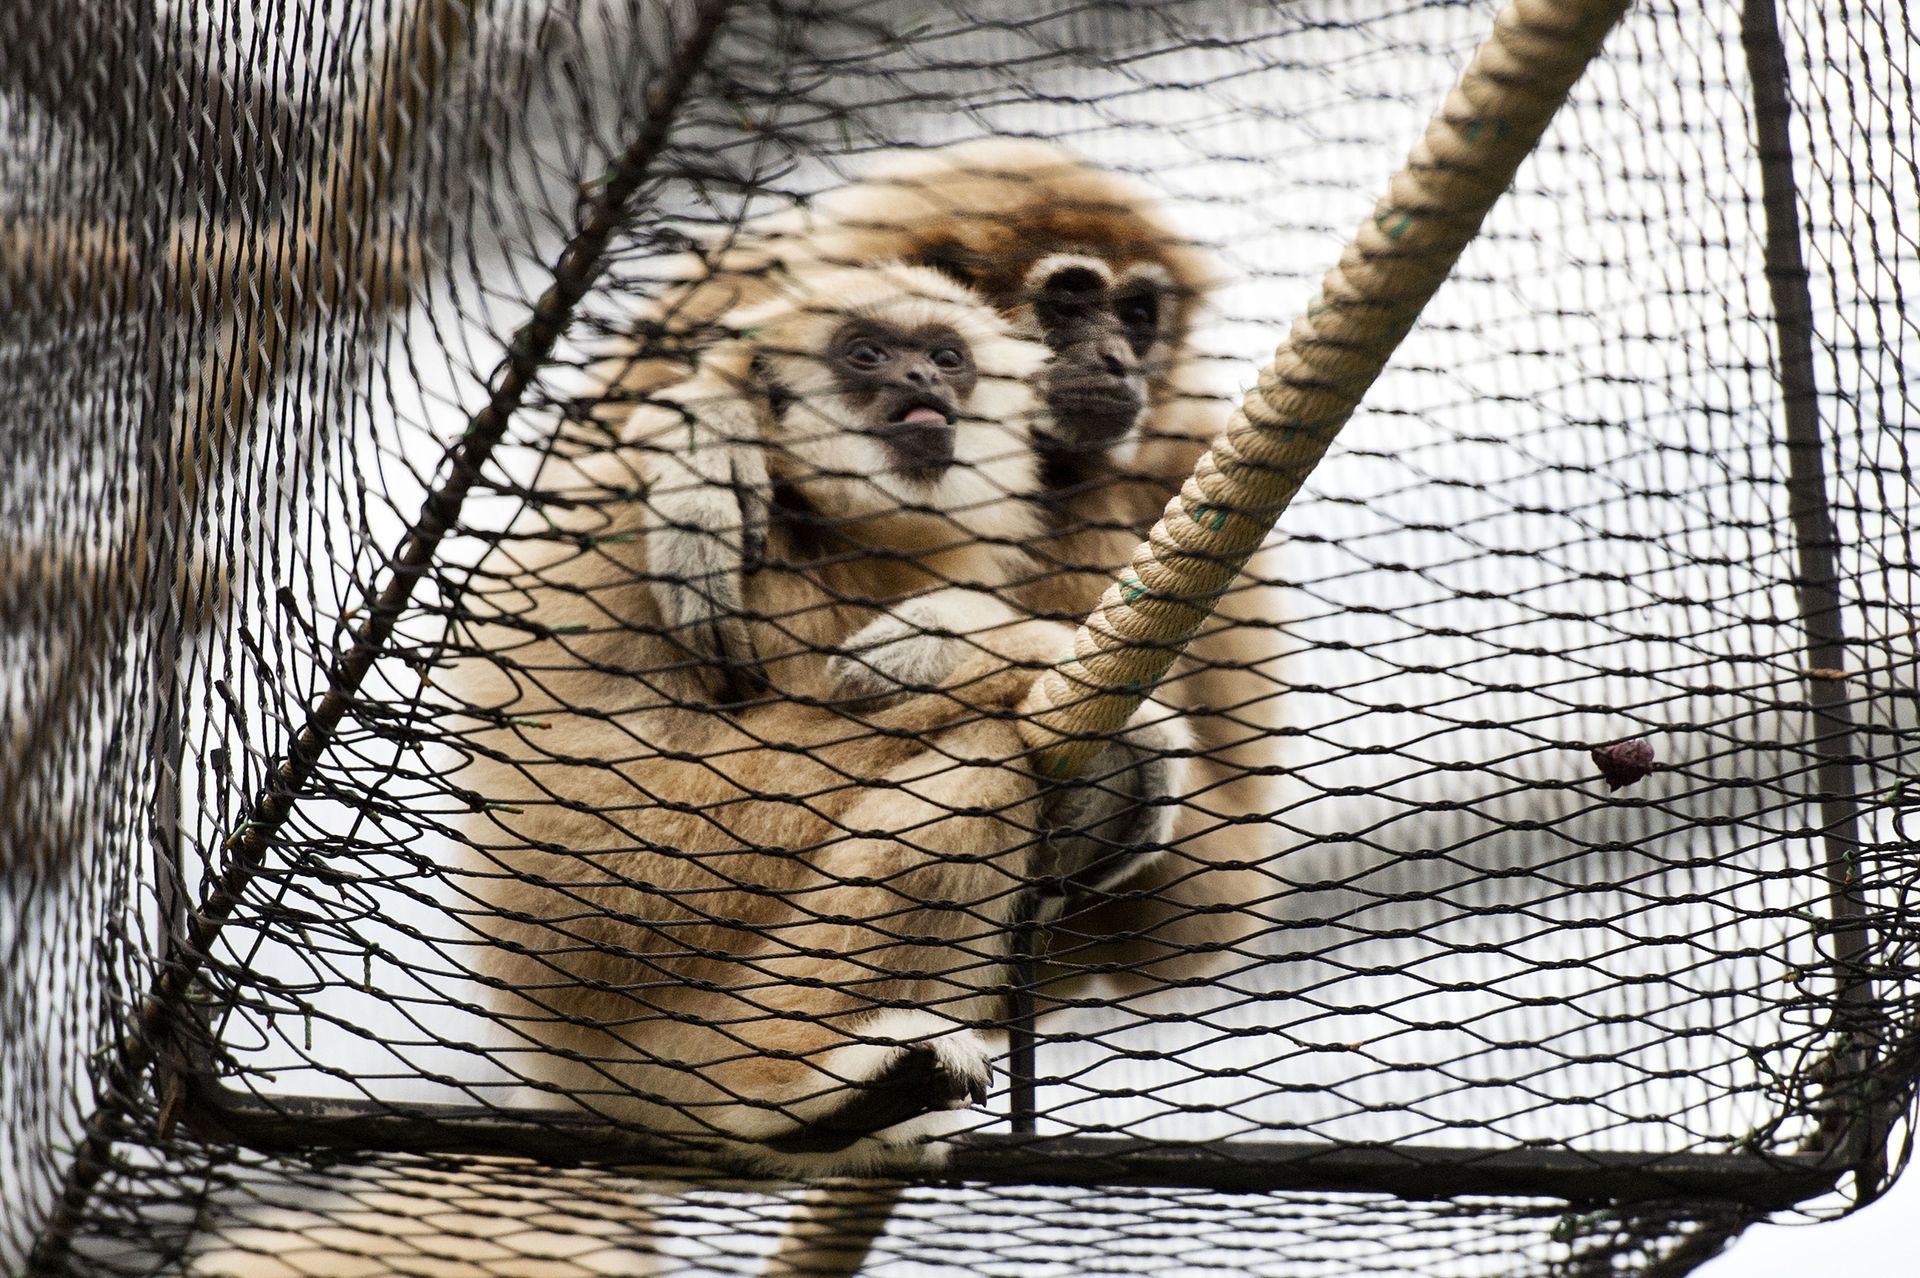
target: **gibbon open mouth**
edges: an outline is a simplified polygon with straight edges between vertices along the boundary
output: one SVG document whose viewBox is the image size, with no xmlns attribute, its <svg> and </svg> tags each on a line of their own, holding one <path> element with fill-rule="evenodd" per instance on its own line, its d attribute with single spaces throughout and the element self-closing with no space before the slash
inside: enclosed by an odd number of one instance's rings
<svg viewBox="0 0 1920 1278">
<path fill-rule="evenodd" d="M 908 478 L 927 481 L 938 478 L 955 460 L 955 410 L 951 404 L 935 395 L 910 394 L 903 397 L 883 430 L 876 432 L 893 456 L 896 469 Z"/>
<path fill-rule="evenodd" d="M 908 425 L 952 425 L 957 417 L 951 405 L 933 396 L 911 396 L 906 399 L 891 419 L 895 424 Z"/>
</svg>

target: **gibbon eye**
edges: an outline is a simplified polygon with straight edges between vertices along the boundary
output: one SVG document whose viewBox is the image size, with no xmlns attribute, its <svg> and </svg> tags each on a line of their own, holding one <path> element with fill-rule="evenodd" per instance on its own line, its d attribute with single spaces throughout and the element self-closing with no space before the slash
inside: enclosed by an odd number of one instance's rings
<svg viewBox="0 0 1920 1278">
<path fill-rule="evenodd" d="M 1157 330 L 1159 315 L 1158 299 L 1149 292 L 1127 295 L 1116 302 L 1115 315 L 1123 327 L 1136 332 L 1151 333 Z"/>
<path fill-rule="evenodd" d="M 844 347 L 843 355 L 847 362 L 859 368 L 868 369 L 878 368 L 889 360 L 890 356 L 887 350 L 871 339 L 863 338 L 855 338 Z"/>
<path fill-rule="evenodd" d="M 936 367 L 945 372 L 960 372 L 967 366 L 968 361 L 965 354 L 953 347 L 941 347 L 931 351 L 930 358 Z"/>
<path fill-rule="evenodd" d="M 1067 324 L 1086 318 L 1099 304 L 1108 281 L 1098 272 L 1087 266 L 1068 266 L 1054 271 L 1045 278 L 1034 301 L 1041 321 L 1051 325 Z"/>
</svg>

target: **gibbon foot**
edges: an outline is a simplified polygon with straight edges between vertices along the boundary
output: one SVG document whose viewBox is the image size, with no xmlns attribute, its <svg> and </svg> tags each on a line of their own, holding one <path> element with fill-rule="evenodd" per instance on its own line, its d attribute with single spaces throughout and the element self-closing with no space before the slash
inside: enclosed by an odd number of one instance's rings
<svg viewBox="0 0 1920 1278">
<path fill-rule="evenodd" d="M 1039 861 L 1040 872 L 1053 882 L 1041 886 L 1041 894 L 1061 902 L 1073 891 L 1109 892 L 1163 855 L 1172 836 L 1177 805 L 1173 797 L 1184 793 L 1184 753 L 1190 748 L 1190 736 L 1182 722 L 1151 701 L 1136 714 L 1135 721 L 1098 756 L 1083 777 L 1049 783 L 1042 796 L 1040 822 L 1046 842 Z"/>
<path fill-rule="evenodd" d="M 793 1155 L 836 1153 L 865 1138 L 877 1137 L 892 1144 L 915 1144 L 939 1136 L 938 1124 L 925 1122 L 928 1116 L 969 1108 L 986 1100 L 991 1076 L 991 1054 L 984 1036 L 931 1013 L 899 1010 L 880 1013 L 858 1031 L 861 1042 L 833 1050 L 822 1062 L 822 1069 L 849 1082 L 845 1090 L 832 1097 L 832 1107 L 809 1117 L 795 1130 L 760 1140 L 774 1152 Z"/>
<path fill-rule="evenodd" d="M 1046 666 L 1071 647 L 1071 630 L 1049 623 L 1026 621 L 1009 605 L 991 593 L 951 586 L 900 602 L 849 637 L 828 662 L 829 675 L 840 689 L 852 697 L 867 698 L 946 689 L 963 667 L 985 670 L 1012 665 Z"/>
<path fill-rule="evenodd" d="M 931 1048 L 916 1045 L 902 1049 L 879 1076 L 854 1088 L 842 1106 L 810 1122 L 798 1132 L 766 1142 L 781 1153 L 832 1153 L 845 1148 L 855 1141 L 930 1113 L 963 1109 L 984 1102 L 988 1094 L 988 1077 L 965 1070 L 956 1070 L 950 1060 Z"/>
</svg>

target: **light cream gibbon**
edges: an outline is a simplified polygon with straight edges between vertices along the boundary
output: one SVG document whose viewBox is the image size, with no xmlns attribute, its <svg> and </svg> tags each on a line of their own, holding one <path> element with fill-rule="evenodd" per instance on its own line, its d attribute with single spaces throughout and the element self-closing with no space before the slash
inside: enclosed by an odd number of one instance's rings
<svg viewBox="0 0 1920 1278">
<path fill-rule="evenodd" d="M 895 260 L 931 267 L 977 291 L 1021 336 L 1047 346 L 1047 364 L 1036 383 L 1047 411 L 1033 438 L 1041 459 L 1040 522 L 1026 573 L 1008 579 L 1005 593 L 1033 614 L 1077 624 L 1176 491 L 1225 417 L 1192 339 L 1197 316 L 1219 273 L 1208 255 L 1180 234 L 1143 187 L 1054 145 L 1030 140 L 988 139 L 892 156 L 860 181 L 823 193 L 803 206 L 749 223 L 722 249 L 690 262 L 660 308 L 668 346 L 729 322 L 779 291 L 788 274 L 823 264 L 858 266 Z M 1275 855 L 1262 824 L 1279 806 L 1281 696 L 1272 593 L 1245 581 L 1219 603 L 1220 621 L 1196 641 L 1157 695 L 1186 712 L 1201 746 L 1170 856 L 1143 862 L 1120 900 L 1085 893 L 1055 962 L 1114 971 L 1135 988 L 1211 971 L 1263 922 L 1262 904 L 1277 894 L 1277 876 L 1257 864 Z M 616 384 L 631 395 L 679 374 L 671 360 L 630 360 L 617 371 Z M 916 662 L 923 679 L 973 650 L 962 628 L 946 647 L 922 641 Z M 753 659 L 715 629 L 716 653 L 749 670 Z M 662 581 L 663 608 L 686 609 L 679 583 Z M 754 524 L 753 485 L 746 482 L 736 523 Z M 707 581 L 725 577 L 715 562 Z"/>
<path fill-rule="evenodd" d="M 1114 883 L 1166 841 L 1183 737 L 1155 706 L 1107 752 L 1097 784 L 1048 787 L 1027 772 L 1013 714 L 1038 670 L 1065 653 L 1071 633 L 998 599 L 1042 520 L 1044 400 L 1035 388 L 1048 357 L 963 286 L 922 267 L 796 272 L 704 354 L 695 374 L 634 413 L 619 448 L 583 459 L 524 540 L 508 542 L 483 567 L 486 621 L 461 687 L 485 726 L 468 738 L 473 762 L 454 777 L 485 811 L 469 828 L 474 959 L 526 1050 L 502 1054 L 554 1100 L 767 1170 L 854 1173 L 907 1165 L 986 1093 L 1012 937 L 1020 920 L 1059 903 L 1063 885 Z M 718 627 L 754 654 L 750 681 L 710 657 Z M 965 635 L 965 655 L 923 669 L 926 635 Z M 738 492 L 766 508 L 742 522 Z"/>
<path fill-rule="evenodd" d="M 668 335 L 620 369 L 609 402 L 641 405 L 616 421 L 617 446 L 551 466 L 537 517 L 523 522 L 479 573 L 486 621 L 459 686 L 482 722 L 455 782 L 474 796 L 466 884 L 475 964 L 523 1046 L 499 1056 L 552 1101 L 779 1173 L 862 1174 L 922 1165 L 986 1085 L 1014 924 L 1072 903 L 1089 946 L 1062 958 L 1139 965 L 1247 930 L 1216 909 L 1260 894 L 1210 862 L 1249 855 L 1216 813 L 1262 803 L 1244 766 L 1261 710 L 1245 672 L 1272 655 L 1234 653 L 1169 682 L 1169 702 L 1240 709 L 1213 722 L 1211 761 L 1183 759 L 1183 720 L 1152 701 L 1081 787 L 1047 787 L 1023 771 L 1013 715 L 1038 669 L 1068 651 L 1068 634 L 1218 427 L 1217 401 L 1201 393 L 1190 329 L 1213 272 L 1136 186 L 1046 144 L 990 141 L 905 156 L 802 210 L 761 221 L 667 292 L 654 318 Z M 941 380 L 951 408 L 863 394 L 823 358 L 862 336 L 848 325 L 878 318 L 932 385 L 940 327 L 963 339 L 975 384 Z M 817 1258 L 796 1233 L 774 1269 Z M 487 1274 L 546 1272 L 495 1257 Z"/>
<path fill-rule="evenodd" d="M 1111 748 L 1097 785 L 1048 787 L 1026 773 L 1013 714 L 1038 670 L 1064 653 L 1071 632 L 1011 607 L 993 589 L 1028 568 L 1021 546 L 1042 527 L 1043 346 L 1020 338 L 969 290 L 924 267 L 800 272 L 740 316 L 740 332 L 705 351 L 693 375 L 632 414 L 617 448 L 550 465 L 524 518 L 477 571 L 473 653 L 449 684 L 469 706 L 468 762 L 451 780 L 472 795 L 465 862 L 448 873 L 472 933 L 471 966 L 516 1042 L 496 1055 L 550 1103 L 650 1135 L 669 1157 L 704 1156 L 774 1174 L 856 1174 L 924 1166 L 988 1088 L 1015 924 L 1061 907 L 1066 885 L 1120 878 L 1164 843 L 1184 745 L 1177 721 L 1146 716 Z M 653 1273 L 648 1220 L 659 1185 L 556 1179 L 507 1159 L 440 1174 L 411 1169 L 320 1199 L 256 1205 L 210 1235 L 187 1267 L 198 1278 L 338 1278 L 404 1272 L 518 1278 L 562 1272 Z M 715 659 L 720 631 L 755 655 L 753 679 Z M 928 666 L 929 636 L 968 635 L 961 659 Z M 566 1208 L 575 1193 L 619 1210 L 586 1221 Z"/>
</svg>

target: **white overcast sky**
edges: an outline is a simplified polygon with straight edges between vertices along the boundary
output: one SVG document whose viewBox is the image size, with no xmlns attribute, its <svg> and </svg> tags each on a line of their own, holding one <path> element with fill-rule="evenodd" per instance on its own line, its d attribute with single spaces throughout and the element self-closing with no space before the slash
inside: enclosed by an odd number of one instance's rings
<svg viewBox="0 0 1920 1278">
<path fill-rule="evenodd" d="M 1696 1271 L 1700 1278 L 1823 1278 L 1826 1274 L 1863 1278 L 1909 1278 L 1920 1273 L 1920 1175 L 1908 1175 L 1897 1182 L 1884 1198 L 1850 1218 L 1809 1225 L 1762 1225 L 1749 1230 L 1726 1253 Z"/>
</svg>

